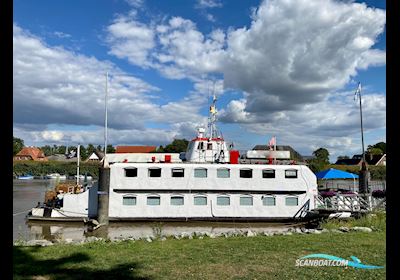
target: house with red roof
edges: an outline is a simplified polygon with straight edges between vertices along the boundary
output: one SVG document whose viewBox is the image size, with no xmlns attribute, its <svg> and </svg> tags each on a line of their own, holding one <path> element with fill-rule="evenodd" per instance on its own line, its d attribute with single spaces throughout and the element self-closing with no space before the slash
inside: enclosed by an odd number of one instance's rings
<svg viewBox="0 0 400 280">
<path fill-rule="evenodd" d="M 42 161 L 46 161 L 48 160 L 43 151 L 40 149 L 36 147 L 30 146 L 32 147 L 24 147 L 15 157 L 14 155 L 14 160 L 25 160 Z"/>
</svg>

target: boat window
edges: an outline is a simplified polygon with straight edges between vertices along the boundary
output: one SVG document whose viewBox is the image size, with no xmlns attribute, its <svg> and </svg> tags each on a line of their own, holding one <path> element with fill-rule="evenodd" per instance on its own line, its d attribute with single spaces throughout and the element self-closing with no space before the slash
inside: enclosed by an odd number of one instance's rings
<svg viewBox="0 0 400 280">
<path fill-rule="evenodd" d="M 184 205 L 184 197 L 180 196 L 172 196 L 171 199 L 171 205 Z"/>
<path fill-rule="evenodd" d="M 262 170 L 262 178 L 275 178 L 275 170 L 271 169 L 266 169 Z"/>
<path fill-rule="evenodd" d="M 217 205 L 226 206 L 230 205 L 230 197 L 226 196 L 220 196 L 218 197 L 217 198 Z"/>
<path fill-rule="evenodd" d="M 207 197 L 205 196 L 195 196 L 194 199 L 194 205 L 207 205 Z"/>
<path fill-rule="evenodd" d="M 123 197 L 123 205 L 136 205 L 136 197 L 132 196 L 127 196 Z"/>
<path fill-rule="evenodd" d="M 213 146 L 212 143 L 207 143 L 207 150 L 212 150 L 213 147 L 211 146 Z"/>
<path fill-rule="evenodd" d="M 148 171 L 148 177 L 161 177 L 161 168 L 149 168 Z"/>
<path fill-rule="evenodd" d="M 289 206 L 297 206 L 298 204 L 298 198 L 296 197 L 286 197 L 286 205 Z"/>
<path fill-rule="evenodd" d="M 240 198 L 240 205 L 251 206 L 253 205 L 253 197 L 249 196 L 243 196 L 241 197 Z"/>
<path fill-rule="evenodd" d="M 264 196 L 263 199 L 263 205 L 266 206 L 275 206 L 276 204 L 276 198 L 273 196 Z"/>
<path fill-rule="evenodd" d="M 194 177 L 199 178 L 206 178 L 207 176 L 207 169 L 205 168 L 195 168 L 194 171 Z"/>
<path fill-rule="evenodd" d="M 285 178 L 297 178 L 297 170 L 293 169 L 289 169 L 291 170 L 285 170 Z"/>
<path fill-rule="evenodd" d="M 229 178 L 230 176 L 230 169 L 226 168 L 221 168 L 217 169 L 217 177 L 220 178 Z"/>
<path fill-rule="evenodd" d="M 126 168 L 124 169 L 125 171 L 125 177 L 137 177 L 137 168 Z"/>
<path fill-rule="evenodd" d="M 199 150 L 203 150 L 204 148 L 204 143 L 203 142 L 199 142 L 197 150 L 198 149 Z"/>
<path fill-rule="evenodd" d="M 172 168 L 172 177 L 184 177 L 184 169 L 182 168 Z"/>
<path fill-rule="evenodd" d="M 240 177 L 243 178 L 252 178 L 252 169 L 240 169 Z"/>
<path fill-rule="evenodd" d="M 160 205 L 160 197 L 158 196 L 149 196 L 151 197 L 147 197 L 147 205 Z"/>
</svg>

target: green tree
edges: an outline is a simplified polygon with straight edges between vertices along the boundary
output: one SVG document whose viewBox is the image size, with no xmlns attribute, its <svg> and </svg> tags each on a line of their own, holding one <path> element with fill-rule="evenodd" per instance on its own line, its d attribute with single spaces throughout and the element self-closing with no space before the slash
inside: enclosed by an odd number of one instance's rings
<svg viewBox="0 0 400 280">
<path fill-rule="evenodd" d="M 104 151 L 101 145 L 98 145 L 96 149 L 99 151 Z"/>
<path fill-rule="evenodd" d="M 95 150 L 96 152 L 96 149 L 93 144 L 88 144 L 87 148 L 86 149 L 89 157 Z"/>
<path fill-rule="evenodd" d="M 329 164 L 329 153 L 327 149 L 323 148 L 319 148 L 313 152 L 313 154 L 315 157 L 315 158 L 310 160 L 309 165 L 310 169 L 314 172 L 318 172 L 325 169 Z"/>
<path fill-rule="evenodd" d="M 86 146 L 81 145 L 80 148 L 80 157 L 82 160 L 86 160 L 88 157 L 88 153 L 86 148 L 84 147 Z"/>
<path fill-rule="evenodd" d="M 22 139 L 15 137 L 13 137 L 13 155 L 17 155 L 16 154 L 21 151 L 24 146 L 24 141 Z"/>
<path fill-rule="evenodd" d="M 187 148 L 189 141 L 185 139 L 174 139 L 173 142 L 167 145 L 162 149 L 164 153 L 176 153 L 185 152 Z M 161 145 L 160 148 L 162 147 Z"/>
<path fill-rule="evenodd" d="M 65 154 L 66 150 L 66 146 L 64 145 L 60 145 L 62 146 L 58 146 L 57 151 L 56 153 L 59 154 Z"/>
<path fill-rule="evenodd" d="M 316 158 L 318 160 L 325 164 L 329 164 L 329 153 L 327 149 L 323 148 L 319 148 L 313 152 L 313 154 Z"/>
<path fill-rule="evenodd" d="M 116 150 L 115 149 L 111 144 L 108 144 L 107 147 L 107 153 L 115 153 Z"/>
<path fill-rule="evenodd" d="M 46 145 L 42 147 L 39 148 L 44 152 L 45 156 L 49 156 L 52 155 L 52 147 L 48 145 Z"/>
<path fill-rule="evenodd" d="M 373 145 L 369 145 L 368 148 L 369 150 L 371 146 L 371 148 L 376 148 L 381 150 L 383 154 L 386 153 L 386 143 L 384 142 L 379 142 Z"/>
<path fill-rule="evenodd" d="M 155 153 L 164 153 L 164 148 L 161 144 L 156 150 L 157 151 L 152 152 Z"/>
<path fill-rule="evenodd" d="M 370 147 L 368 148 L 366 153 L 372 155 L 380 155 L 384 154 L 382 150 L 379 148 L 374 147 Z"/>
</svg>

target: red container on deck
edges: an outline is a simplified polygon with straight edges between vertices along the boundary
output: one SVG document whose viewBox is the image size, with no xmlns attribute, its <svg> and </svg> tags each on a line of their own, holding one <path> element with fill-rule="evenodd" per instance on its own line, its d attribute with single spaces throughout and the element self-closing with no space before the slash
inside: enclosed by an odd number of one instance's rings
<svg viewBox="0 0 400 280">
<path fill-rule="evenodd" d="M 171 163 L 171 155 L 165 155 L 165 163 Z"/>
<path fill-rule="evenodd" d="M 235 150 L 231 150 L 230 153 L 230 164 L 238 164 L 239 162 L 239 151 Z"/>
<path fill-rule="evenodd" d="M 155 156 L 151 156 L 153 157 L 151 158 L 153 163 L 155 162 L 156 158 Z"/>
</svg>

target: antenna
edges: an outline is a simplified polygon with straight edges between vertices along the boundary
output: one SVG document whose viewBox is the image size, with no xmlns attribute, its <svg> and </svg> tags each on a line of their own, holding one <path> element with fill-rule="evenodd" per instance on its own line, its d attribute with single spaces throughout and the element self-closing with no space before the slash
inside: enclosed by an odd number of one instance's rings
<svg viewBox="0 0 400 280">
<path fill-rule="evenodd" d="M 217 98 L 215 92 L 215 79 L 213 82 L 213 97 L 212 104 L 210 107 L 209 128 L 210 126 L 210 138 L 214 138 L 218 137 L 218 132 L 216 126 L 216 119 L 217 113 L 216 104 Z"/>
</svg>

